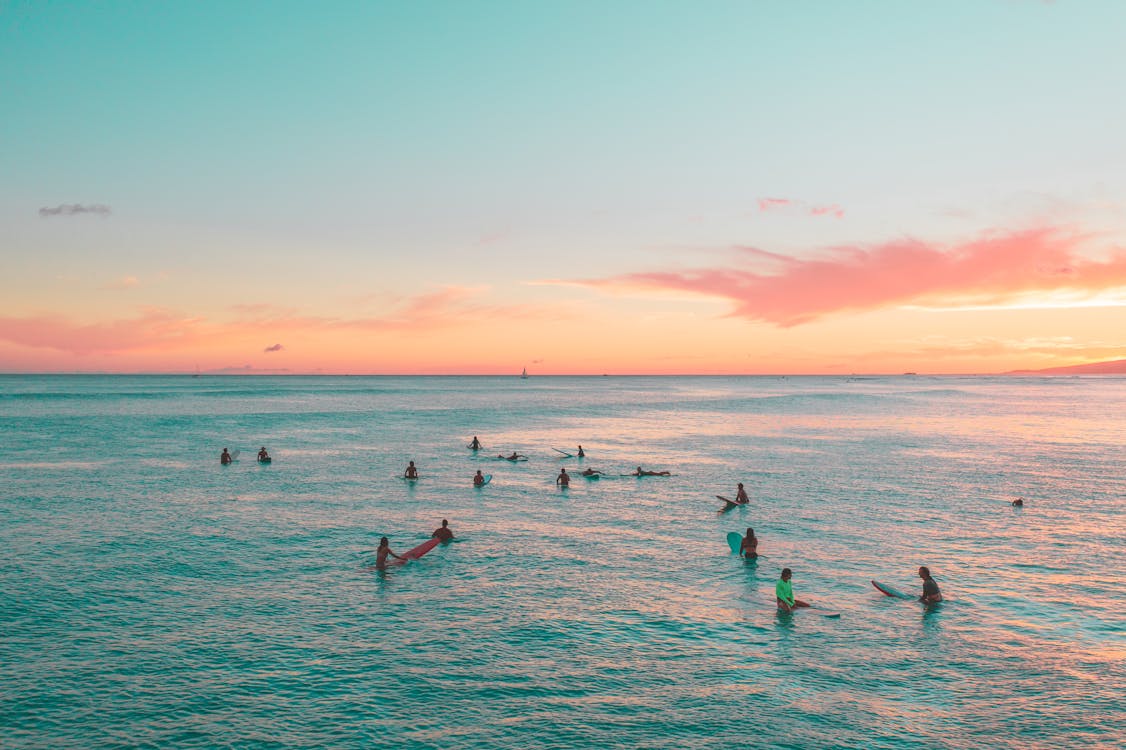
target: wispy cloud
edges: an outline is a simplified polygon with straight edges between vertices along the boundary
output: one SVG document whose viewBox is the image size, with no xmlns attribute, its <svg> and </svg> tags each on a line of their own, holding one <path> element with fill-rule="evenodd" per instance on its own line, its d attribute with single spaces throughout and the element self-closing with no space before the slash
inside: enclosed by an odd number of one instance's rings
<svg viewBox="0 0 1126 750">
<path fill-rule="evenodd" d="M 811 204 L 802 200 L 787 198 L 766 197 L 768 198 L 758 198 L 757 205 L 759 213 L 766 213 L 786 211 L 792 213 L 797 213 L 817 217 L 829 217 L 839 219 L 844 219 L 845 211 L 839 204 Z"/>
<path fill-rule="evenodd" d="M 29 347 L 51 349 L 81 355 L 150 349 L 168 349 L 190 345 L 206 338 L 201 330 L 202 320 L 177 315 L 167 311 L 152 309 L 133 319 L 84 324 L 75 322 L 61 316 L 50 315 L 21 318 L 0 317 L 0 340 Z"/>
<path fill-rule="evenodd" d="M 748 267 L 707 268 L 676 272 L 644 272 L 570 283 L 602 289 L 683 292 L 728 300 L 734 305 L 732 315 L 788 327 L 803 324 L 834 313 L 911 305 L 954 305 L 1001 306 L 1036 295 L 1067 294 L 1087 300 L 1126 289 L 1126 251 L 1115 247 L 1100 261 L 1084 253 L 1093 238 L 1059 229 L 1048 228 L 1006 233 L 991 233 L 964 243 L 948 247 L 909 238 L 872 246 L 846 246 L 834 248 L 811 260 L 789 257 L 743 248 Z"/>
<path fill-rule="evenodd" d="M 102 204 L 63 204 L 53 207 L 41 207 L 38 211 L 40 218 L 50 218 L 59 216 L 68 217 L 89 214 L 97 215 L 103 217 L 108 217 L 112 212 L 110 206 Z"/>
<path fill-rule="evenodd" d="M 105 285 L 106 289 L 118 290 L 131 289 L 140 285 L 140 279 L 134 276 L 125 276 L 112 281 Z"/>
<path fill-rule="evenodd" d="M 278 343 L 267 347 L 263 350 L 264 353 L 268 353 L 281 351 L 285 348 L 282 344 Z"/>
</svg>

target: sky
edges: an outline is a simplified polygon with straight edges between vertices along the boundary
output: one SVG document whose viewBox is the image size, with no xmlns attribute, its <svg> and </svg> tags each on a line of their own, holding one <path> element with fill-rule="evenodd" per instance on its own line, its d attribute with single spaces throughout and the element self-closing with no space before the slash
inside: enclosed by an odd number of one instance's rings
<svg viewBox="0 0 1126 750">
<path fill-rule="evenodd" d="M 1117 0 L 965 0 L 946 3 L 862 2 L 547 2 L 39 2 L 0 0 L 0 372 L 499 374 L 718 374 L 992 373 L 1126 358 L 1126 47 L 1126 4 Z"/>
</svg>

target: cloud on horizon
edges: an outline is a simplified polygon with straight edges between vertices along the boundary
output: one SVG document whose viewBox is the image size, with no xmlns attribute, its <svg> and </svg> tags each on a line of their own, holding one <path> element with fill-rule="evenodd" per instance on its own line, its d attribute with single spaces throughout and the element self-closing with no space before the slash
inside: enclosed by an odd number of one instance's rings
<svg viewBox="0 0 1126 750">
<path fill-rule="evenodd" d="M 49 218 L 59 216 L 68 217 L 86 214 L 98 215 L 104 218 L 112 214 L 112 210 L 110 206 L 102 204 L 63 204 L 53 207 L 41 207 L 38 211 L 40 218 Z"/>
<path fill-rule="evenodd" d="M 601 279 L 553 282 L 613 291 L 680 292 L 727 300 L 733 304 L 732 316 L 771 323 L 784 328 L 805 324 L 834 313 L 855 312 L 909 305 L 975 305 L 991 307 L 1041 294 L 1060 293 L 1088 299 L 1126 287 L 1126 250 L 1114 247 L 1105 260 L 1092 259 L 1083 254 L 1090 237 L 1054 227 L 1004 233 L 988 233 L 979 238 L 949 247 L 910 238 L 869 246 L 854 245 L 832 248 L 813 259 L 791 257 L 752 248 L 740 248 L 747 267 L 706 268 L 677 272 L 642 272 Z"/>
<path fill-rule="evenodd" d="M 278 343 L 267 347 L 263 350 L 264 353 L 268 353 L 282 351 L 284 348 L 282 344 Z"/>
<path fill-rule="evenodd" d="M 798 211 L 816 217 L 830 217 L 838 219 L 844 219 L 845 210 L 839 204 L 812 205 L 804 201 L 786 198 L 758 198 L 757 205 L 759 213 L 767 213 L 785 210 Z"/>
</svg>

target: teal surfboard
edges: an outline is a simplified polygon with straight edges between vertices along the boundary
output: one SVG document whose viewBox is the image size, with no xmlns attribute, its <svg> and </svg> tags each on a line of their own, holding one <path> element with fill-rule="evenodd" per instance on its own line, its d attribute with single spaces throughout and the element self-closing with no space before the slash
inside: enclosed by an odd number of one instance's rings
<svg viewBox="0 0 1126 750">
<path fill-rule="evenodd" d="M 738 554 L 742 544 L 743 537 L 737 532 L 729 532 L 727 535 L 727 541 L 732 552 Z"/>
<path fill-rule="evenodd" d="M 886 596 L 907 600 L 915 598 L 911 595 L 905 594 L 891 587 L 876 581 L 872 579 L 871 583 L 875 588 Z"/>
</svg>

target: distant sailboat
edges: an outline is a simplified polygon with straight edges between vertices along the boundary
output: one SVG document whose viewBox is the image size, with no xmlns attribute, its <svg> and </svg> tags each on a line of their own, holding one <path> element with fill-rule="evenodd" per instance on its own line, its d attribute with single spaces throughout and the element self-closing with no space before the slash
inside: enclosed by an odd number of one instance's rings
<svg viewBox="0 0 1126 750">
<path fill-rule="evenodd" d="M 522 378 L 520 379 L 527 379 L 528 377 L 527 371 L 525 366 L 520 377 Z"/>
</svg>

